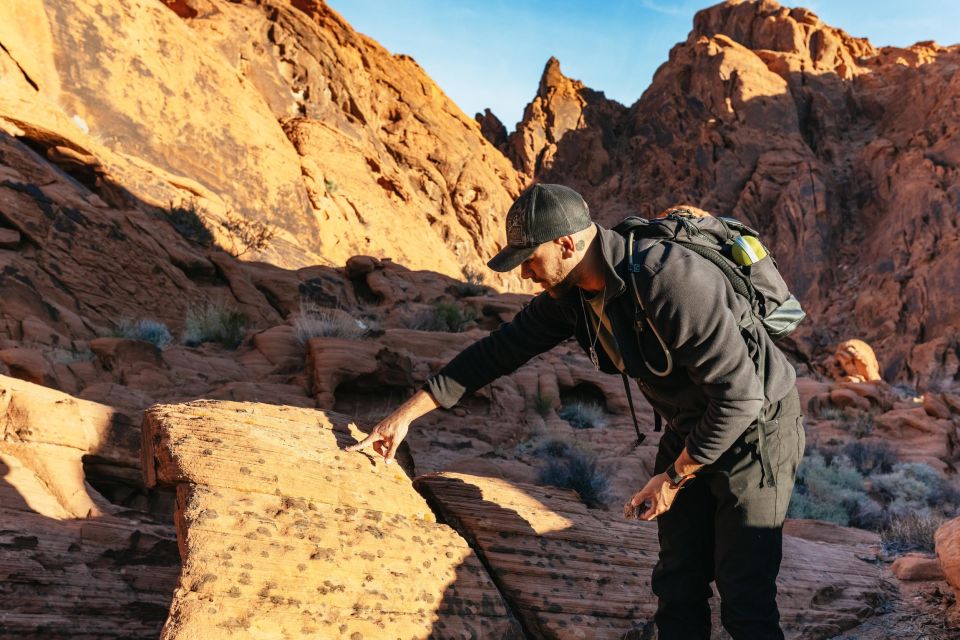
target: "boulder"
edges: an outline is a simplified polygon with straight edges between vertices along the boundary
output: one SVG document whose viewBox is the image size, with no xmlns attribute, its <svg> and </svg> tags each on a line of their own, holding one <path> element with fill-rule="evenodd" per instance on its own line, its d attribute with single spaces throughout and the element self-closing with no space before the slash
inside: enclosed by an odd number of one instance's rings
<svg viewBox="0 0 960 640">
<path fill-rule="evenodd" d="M 838 345 L 834 353 L 835 363 L 839 373 L 837 378 L 856 382 L 864 382 L 880 380 L 879 366 L 875 355 L 872 349 L 865 341 L 855 339 L 842 342 Z"/>
<path fill-rule="evenodd" d="M 412 389 L 413 385 L 412 371 L 413 366 L 409 356 L 383 347 L 375 342 L 340 338 L 318 338 L 308 340 L 306 369 L 310 382 L 310 391 L 320 408 L 332 408 L 336 402 L 336 388 L 343 382 L 355 382 L 376 391 L 379 387 L 381 392 L 387 388 Z"/>
<path fill-rule="evenodd" d="M 926 556 L 922 554 L 911 553 L 898 558 L 891 564 L 891 570 L 898 579 L 906 581 L 927 581 L 944 579 L 944 572 L 937 558 Z"/>
<path fill-rule="evenodd" d="M 184 566 L 161 639 L 219 637 L 226 628 L 245 634 L 296 637 L 476 637 L 521 638 L 525 637 L 477 555 L 453 529 L 438 522 L 399 465 L 385 466 L 367 453 L 346 453 L 341 449 L 363 437 L 345 416 L 290 407 L 216 401 L 199 401 L 183 405 L 158 405 L 148 410 L 143 421 L 145 473 L 150 483 L 177 488 L 177 535 Z"/>
<path fill-rule="evenodd" d="M 942 524 L 935 533 L 934 538 L 936 554 L 946 580 L 953 589 L 958 598 L 960 598 L 960 518 L 954 518 Z"/>
</svg>

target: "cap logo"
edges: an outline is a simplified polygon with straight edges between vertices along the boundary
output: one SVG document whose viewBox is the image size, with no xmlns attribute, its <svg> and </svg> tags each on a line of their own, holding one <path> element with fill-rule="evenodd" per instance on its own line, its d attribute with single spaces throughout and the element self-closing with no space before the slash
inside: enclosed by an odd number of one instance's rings
<svg viewBox="0 0 960 640">
<path fill-rule="evenodd" d="M 522 208 L 513 209 L 508 216 L 507 235 L 508 244 L 514 246 L 525 246 L 523 225 L 523 221 L 526 216 L 526 202 L 524 202 Z"/>
</svg>

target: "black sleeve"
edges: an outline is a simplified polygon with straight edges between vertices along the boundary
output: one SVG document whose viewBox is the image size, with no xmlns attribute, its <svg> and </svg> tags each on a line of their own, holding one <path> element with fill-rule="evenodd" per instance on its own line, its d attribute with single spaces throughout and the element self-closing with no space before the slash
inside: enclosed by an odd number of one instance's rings
<svg viewBox="0 0 960 640">
<path fill-rule="evenodd" d="M 558 302 L 545 293 L 540 293 L 509 322 L 503 324 L 496 330 L 468 347 L 455 357 L 424 385 L 438 403 L 445 408 L 452 408 L 465 393 L 479 389 L 499 377 L 511 373 L 534 356 L 549 350 L 573 334 L 576 324 L 575 310 L 568 305 Z"/>
<path fill-rule="evenodd" d="M 740 322 L 734 310 L 742 307 L 733 300 L 736 295 L 718 269 L 692 254 L 684 259 L 675 260 L 658 274 L 651 317 L 670 347 L 675 367 L 683 367 L 694 384 L 701 388 L 707 398 L 706 412 L 687 438 L 686 446 L 693 459 L 707 465 L 720 457 L 757 417 L 763 404 L 763 389 L 752 358 L 740 330 Z"/>
</svg>

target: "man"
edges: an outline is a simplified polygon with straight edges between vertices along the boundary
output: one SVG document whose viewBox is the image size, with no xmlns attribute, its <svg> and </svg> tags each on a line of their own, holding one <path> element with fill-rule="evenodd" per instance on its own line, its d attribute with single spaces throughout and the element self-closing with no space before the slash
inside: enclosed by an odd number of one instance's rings
<svg viewBox="0 0 960 640">
<path fill-rule="evenodd" d="M 657 520 L 661 550 L 651 584 L 660 601 L 655 618 L 661 640 L 710 638 L 709 582 L 717 581 L 723 625 L 736 640 L 782 639 L 775 585 L 781 558 L 781 531 L 804 441 L 794 370 L 766 333 L 751 327 L 751 307 L 713 263 L 675 243 L 636 240 L 637 287 L 653 329 L 637 333 L 635 301 L 627 285 L 626 239 L 591 222 L 586 202 L 573 190 L 559 185 L 537 184 L 524 191 L 511 207 L 506 220 L 508 245 L 487 264 L 501 273 L 520 266 L 521 275 L 544 288 L 514 319 L 461 352 L 407 402 L 376 426 L 372 434 L 349 450 L 371 446 L 390 463 L 411 422 L 437 406 L 452 407 L 465 393 L 479 388 L 574 335 L 599 370 L 633 376 L 656 412 L 666 420 L 667 427 L 659 443 L 654 476 L 625 506 L 625 515 Z M 762 382 L 742 331 L 753 331 L 753 346 L 764 350 L 765 372 Z M 765 417 L 763 465 L 757 430 L 761 408 Z"/>
</svg>

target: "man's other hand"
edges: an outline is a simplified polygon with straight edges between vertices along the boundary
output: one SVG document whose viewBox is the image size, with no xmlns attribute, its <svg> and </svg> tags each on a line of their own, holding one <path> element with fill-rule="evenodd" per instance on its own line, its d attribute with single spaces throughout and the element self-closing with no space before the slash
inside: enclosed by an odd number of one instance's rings
<svg viewBox="0 0 960 640">
<path fill-rule="evenodd" d="M 654 475 L 643 488 L 633 496 L 631 500 L 624 505 L 624 513 L 628 518 L 637 513 L 639 507 L 645 503 L 649 502 L 649 507 L 637 516 L 643 520 L 652 520 L 669 510 L 681 486 L 673 486 L 665 473 Z"/>
</svg>

